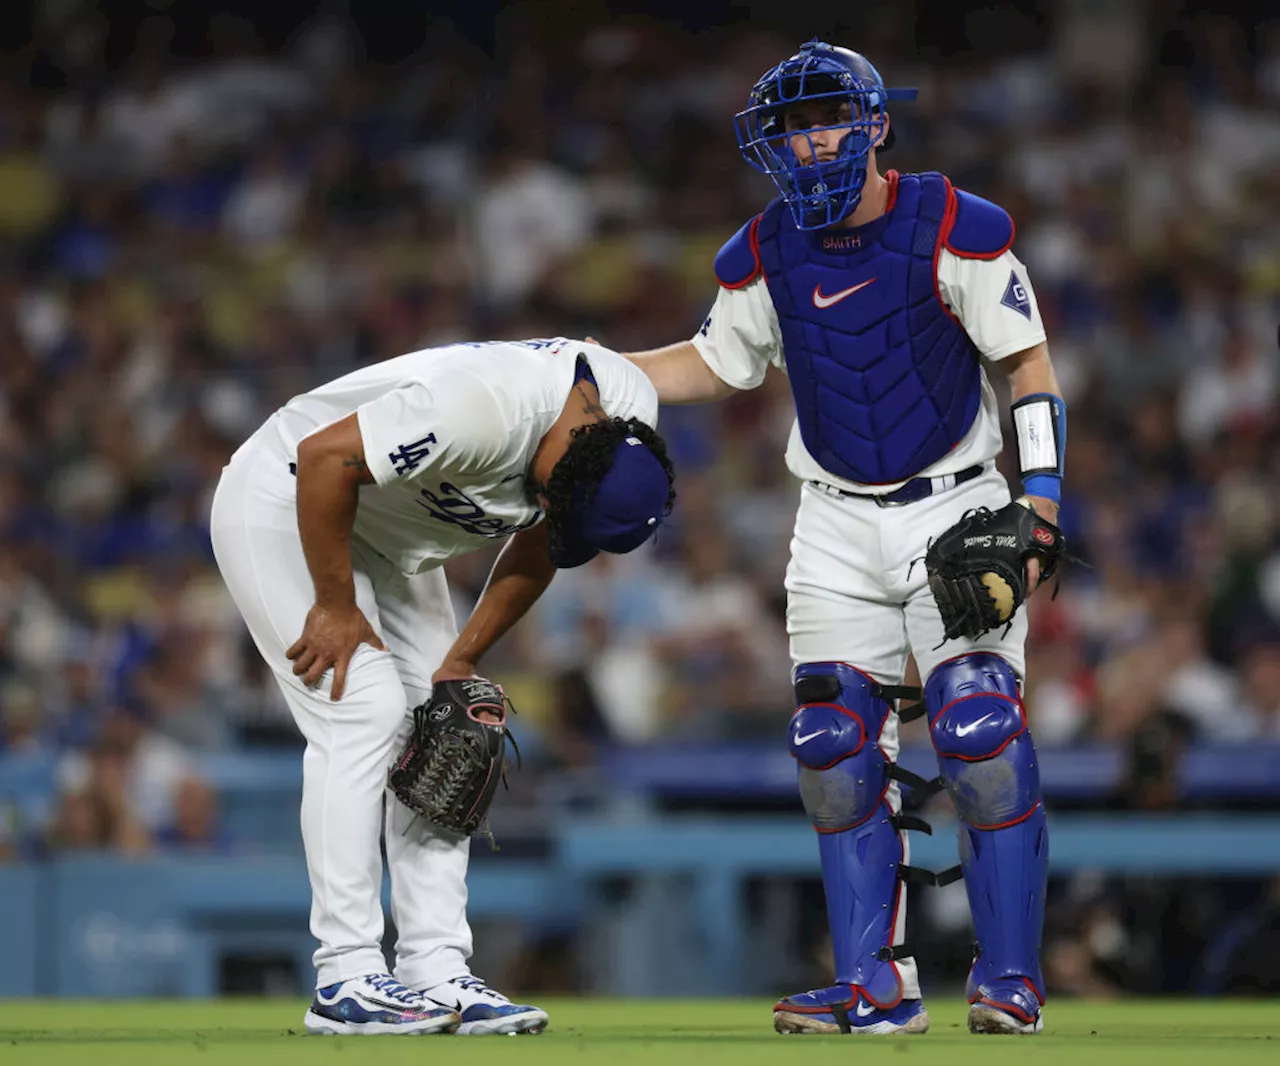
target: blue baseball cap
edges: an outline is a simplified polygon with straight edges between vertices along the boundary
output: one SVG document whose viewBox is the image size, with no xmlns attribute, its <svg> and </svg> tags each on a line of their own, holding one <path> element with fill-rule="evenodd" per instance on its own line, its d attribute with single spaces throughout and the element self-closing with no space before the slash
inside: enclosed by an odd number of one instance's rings
<svg viewBox="0 0 1280 1066">
<path fill-rule="evenodd" d="M 633 551 L 652 536 L 667 515 L 670 485 L 666 470 L 656 455 L 636 436 L 628 435 L 618 442 L 610 465 L 595 485 L 581 484 L 575 486 L 567 513 L 551 519 L 550 556 L 557 568 L 573 568 L 588 562 L 602 551 L 619 554 Z"/>
</svg>

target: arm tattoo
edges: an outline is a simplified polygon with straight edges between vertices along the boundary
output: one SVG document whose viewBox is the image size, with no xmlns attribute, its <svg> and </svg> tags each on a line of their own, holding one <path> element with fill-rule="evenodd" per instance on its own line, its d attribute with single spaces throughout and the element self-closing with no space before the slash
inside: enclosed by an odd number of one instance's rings
<svg viewBox="0 0 1280 1066">
<path fill-rule="evenodd" d="M 603 419 L 607 417 L 606 413 L 602 407 L 595 401 L 591 399 L 579 383 L 575 388 L 583 402 L 583 413 Z"/>
<path fill-rule="evenodd" d="M 344 467 L 356 467 L 362 472 L 367 471 L 367 465 L 365 459 L 361 456 L 357 454 L 353 454 L 350 458 L 343 461 Z"/>
</svg>

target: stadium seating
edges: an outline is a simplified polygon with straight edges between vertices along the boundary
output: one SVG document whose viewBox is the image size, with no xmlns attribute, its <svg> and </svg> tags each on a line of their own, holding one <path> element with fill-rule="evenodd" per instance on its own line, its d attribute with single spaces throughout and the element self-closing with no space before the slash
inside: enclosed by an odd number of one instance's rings
<svg viewBox="0 0 1280 1066">
<path fill-rule="evenodd" d="M 567 819 L 553 830 L 553 849 L 546 859 L 487 858 L 474 862 L 469 888 L 472 921 L 513 920 L 535 927 L 549 923 L 591 930 L 582 940 L 584 952 L 608 955 L 604 993 L 639 995 L 753 991 L 747 953 L 759 951 L 743 891 L 749 879 L 764 877 L 817 877 L 816 851 L 806 826 L 791 817 L 642 816 L 631 818 Z M 301 992 L 310 980 L 309 894 L 301 855 L 201 858 L 186 856 L 131 861 L 105 856 L 81 856 L 0 868 L 0 954 L 8 963 L 0 973 L 0 995 L 131 996 L 206 996 L 219 992 L 219 965 L 226 955 L 271 955 L 291 958 Z M 1054 816 L 1051 868 L 1054 875 L 1083 870 L 1135 874 L 1267 875 L 1280 867 L 1280 817 L 1265 815 L 1059 815 Z M 914 834 L 911 862 L 935 869 L 955 861 L 954 826 L 938 824 L 932 837 Z M 664 921 L 654 924 L 652 908 L 664 909 Z M 631 886 L 621 897 L 611 889 L 620 882 Z"/>
</svg>

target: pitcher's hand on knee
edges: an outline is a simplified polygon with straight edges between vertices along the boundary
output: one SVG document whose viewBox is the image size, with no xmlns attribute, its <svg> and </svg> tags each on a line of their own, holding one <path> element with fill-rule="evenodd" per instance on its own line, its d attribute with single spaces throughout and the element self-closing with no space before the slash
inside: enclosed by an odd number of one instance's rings
<svg viewBox="0 0 1280 1066">
<path fill-rule="evenodd" d="M 326 607 L 315 603 L 307 614 L 302 635 L 286 652 L 286 657 L 294 662 L 293 673 L 311 688 L 318 684 L 327 668 L 334 667 L 334 678 L 331 690 L 331 699 L 336 702 L 342 698 L 350 660 L 361 643 L 366 643 L 379 650 L 388 650 L 359 608 L 354 603 L 339 607 Z"/>
</svg>

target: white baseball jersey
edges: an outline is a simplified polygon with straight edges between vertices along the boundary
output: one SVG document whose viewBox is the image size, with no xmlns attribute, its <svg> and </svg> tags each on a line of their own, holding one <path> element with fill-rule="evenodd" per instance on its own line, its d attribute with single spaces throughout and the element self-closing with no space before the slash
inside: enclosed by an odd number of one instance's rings
<svg viewBox="0 0 1280 1066">
<path fill-rule="evenodd" d="M 581 354 L 589 364 L 606 414 L 657 425 L 658 394 L 645 374 L 618 354 L 597 346 L 560 338 L 538 341 L 469 343 L 419 351 L 367 366 L 293 399 L 271 417 L 255 437 L 287 463 L 296 460 L 298 442 L 313 432 L 356 412 L 368 468 L 377 484 L 362 487 L 353 534 L 407 574 L 416 573 L 536 523 L 542 514 L 526 488 L 525 477 L 540 440 L 560 416 L 573 385 L 577 357 Z"/>
<path fill-rule="evenodd" d="M 939 293 L 980 352 L 992 362 L 1040 344 L 1046 337 L 1039 309 L 1024 266 L 1010 250 L 991 260 L 963 258 L 943 248 L 937 265 Z M 769 364 L 786 371 L 780 326 L 766 282 L 760 277 L 739 289 L 721 288 L 706 324 L 691 340 L 711 369 L 726 383 L 741 390 L 760 386 Z M 1002 448 L 997 401 L 984 368 L 982 375 L 982 402 L 973 425 L 954 449 L 916 476 L 936 476 L 952 474 L 994 458 Z M 810 454 L 803 443 L 797 423 L 793 424 L 786 454 L 787 467 L 800 479 L 820 481 L 853 492 L 890 493 L 905 482 L 872 486 L 856 484 L 826 471 Z M 1013 272 L 1025 292 L 1029 315 L 1003 302 Z"/>
</svg>

